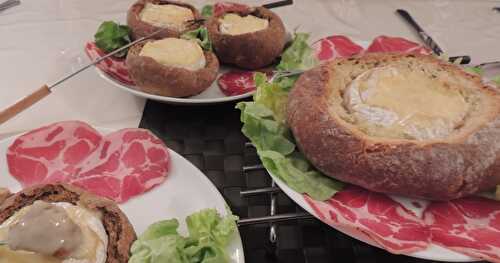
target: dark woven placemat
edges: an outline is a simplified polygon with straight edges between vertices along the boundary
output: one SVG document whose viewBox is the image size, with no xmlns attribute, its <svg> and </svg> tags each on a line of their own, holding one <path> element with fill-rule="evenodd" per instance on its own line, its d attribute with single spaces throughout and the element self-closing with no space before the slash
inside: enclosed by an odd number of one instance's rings
<svg viewBox="0 0 500 263">
<path fill-rule="evenodd" d="M 175 106 L 148 101 L 143 116 L 140 126 L 151 130 L 166 143 L 168 147 L 182 155 L 203 171 L 223 195 L 233 212 L 242 218 L 269 215 L 270 199 L 269 195 L 263 195 L 246 198 L 240 196 L 241 190 L 270 186 L 271 181 L 265 171 L 254 171 L 243 174 L 242 165 L 252 165 L 260 163 L 254 149 L 245 147 L 246 137 L 241 133 L 240 112 L 234 108 L 234 103 L 206 106 Z M 369 262 L 414 262 L 425 263 L 434 262 L 403 256 L 394 255 L 351 238 L 314 219 L 280 222 L 277 228 L 278 240 L 275 246 L 269 240 L 269 225 L 256 225 L 239 227 L 244 246 L 246 262 L 281 262 L 293 263 L 352 262 L 360 263 Z M 278 196 L 278 214 L 303 210 L 281 192 Z"/>
</svg>

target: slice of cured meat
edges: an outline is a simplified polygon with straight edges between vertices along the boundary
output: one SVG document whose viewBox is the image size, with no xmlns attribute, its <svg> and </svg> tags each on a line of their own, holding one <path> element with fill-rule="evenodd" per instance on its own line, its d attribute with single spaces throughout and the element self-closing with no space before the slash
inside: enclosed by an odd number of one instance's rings
<svg viewBox="0 0 500 263">
<path fill-rule="evenodd" d="M 83 188 L 98 195 L 107 197 L 119 202 L 123 202 L 150 189 L 164 181 L 168 173 L 170 162 L 168 150 L 164 144 L 148 130 L 140 129 L 123 129 L 104 136 L 85 123 L 74 121 L 67 121 L 52 124 L 29 132 L 17 138 L 8 149 L 7 158 L 10 173 L 25 187 L 36 184 L 59 182 L 66 182 Z"/>
<path fill-rule="evenodd" d="M 421 45 L 403 38 L 398 37 L 380 36 L 375 38 L 365 52 L 396 52 L 411 53 L 415 53 L 427 55 L 433 53 L 428 49 Z"/>
<path fill-rule="evenodd" d="M 256 72 L 250 71 L 230 71 L 223 74 L 219 77 L 217 82 L 220 89 L 226 96 L 234 96 L 243 94 L 254 91 L 256 87 L 254 80 L 254 73 Z"/>
<path fill-rule="evenodd" d="M 109 76 L 118 81 L 127 85 L 134 85 L 134 81 L 130 78 L 126 64 L 124 59 L 107 58 L 102 61 L 96 65 L 99 69 Z M 93 61 L 105 55 L 103 51 L 96 46 L 94 42 L 88 42 L 85 46 L 85 51 L 88 57 Z"/>
<path fill-rule="evenodd" d="M 250 9 L 250 7 L 246 5 L 237 3 L 227 2 L 218 2 L 214 5 L 213 12 L 214 16 L 219 16 L 225 13 L 229 12 L 233 12 L 237 13 L 240 12 L 244 12 Z"/>
<path fill-rule="evenodd" d="M 337 58 L 349 57 L 363 52 L 363 48 L 350 40 L 348 37 L 340 35 L 334 35 L 321 39 L 314 43 L 312 47 L 315 51 L 316 57 L 321 61 L 326 61 L 331 60 Z"/>
<path fill-rule="evenodd" d="M 500 262 L 500 202 L 478 197 L 471 197 L 445 202 L 432 202 L 424 213 L 424 218 L 430 229 L 433 243 L 479 259 L 483 259 L 494 262 Z"/>
<path fill-rule="evenodd" d="M 411 211 L 407 209 L 386 195 L 367 191 L 361 188 L 352 186 L 348 187 L 337 193 L 330 199 L 323 202 L 314 200 L 305 195 L 305 199 L 321 219 L 328 224 L 357 229 L 373 240 L 382 247 L 393 253 L 409 253 L 421 250 L 427 248 L 430 242 L 430 233 L 424 224 L 423 220 L 419 218 Z"/>
<path fill-rule="evenodd" d="M 79 169 L 78 165 L 96 150 L 100 146 L 102 139 L 101 134 L 87 124 L 82 122 L 74 121 L 66 121 L 52 124 L 44 127 L 33 130 L 17 138 L 8 149 L 7 154 L 7 161 L 10 173 L 25 187 L 41 183 L 49 183 L 64 180 L 72 176 Z"/>
</svg>

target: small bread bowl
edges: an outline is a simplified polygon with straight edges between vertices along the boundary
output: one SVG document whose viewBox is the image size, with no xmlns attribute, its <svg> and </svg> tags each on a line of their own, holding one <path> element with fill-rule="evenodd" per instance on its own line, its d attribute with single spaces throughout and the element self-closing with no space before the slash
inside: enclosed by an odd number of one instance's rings
<svg viewBox="0 0 500 263">
<path fill-rule="evenodd" d="M 132 39 L 136 39 L 147 36 L 164 27 L 168 27 L 167 28 L 154 36 L 153 39 L 160 39 L 168 37 L 178 37 L 185 32 L 199 28 L 199 23 L 187 21 L 192 19 L 196 21 L 201 18 L 199 11 L 193 6 L 187 3 L 177 1 L 163 0 L 139 0 L 130 7 L 127 13 L 127 24 L 131 31 L 131 35 Z M 185 11 L 187 9 L 191 10 L 192 16 L 187 17 L 184 25 L 179 27 L 179 25 L 175 26 L 167 26 L 160 24 L 148 22 L 141 19 L 141 14 L 147 5 L 169 5 L 181 7 Z"/>
<path fill-rule="evenodd" d="M 500 93 L 498 89 L 482 82 L 481 77 L 466 72 L 461 68 L 431 56 L 411 54 L 381 53 L 334 60 L 319 66 L 305 73 L 298 79 L 289 96 L 287 110 L 287 122 L 301 151 L 316 168 L 328 176 L 378 192 L 436 200 L 448 200 L 462 197 L 491 189 L 500 183 Z M 392 76 L 396 84 L 384 93 L 380 90 L 383 71 Z M 399 113 L 413 108 L 412 115 L 385 123 L 388 119 L 384 111 Z M 363 106 L 353 104 L 352 90 L 357 87 L 365 87 L 358 94 Z M 396 95 L 406 88 L 409 99 Z M 373 102 L 378 104 L 378 109 L 365 107 Z M 368 76 L 375 76 L 375 72 L 379 72 L 377 81 Z M 389 73 L 394 67 L 400 75 Z M 370 89 L 370 81 L 375 84 L 376 89 Z M 410 80 L 403 83 L 396 79 Z M 357 80 L 364 78 L 365 82 L 361 83 Z"/>
<path fill-rule="evenodd" d="M 247 10 L 243 10 L 236 13 L 222 13 L 212 17 L 208 20 L 206 25 L 216 54 L 221 63 L 233 65 L 245 69 L 259 69 L 269 65 L 275 61 L 281 54 L 285 45 L 286 37 L 286 33 L 284 25 L 280 17 L 273 12 L 263 7 L 258 7 Z M 239 34 L 229 34 L 221 32 L 221 22 L 226 14 L 235 14 L 242 17 L 251 15 L 257 18 L 268 20 L 268 25 L 263 29 L 251 32 Z"/>
<path fill-rule="evenodd" d="M 143 48 L 146 44 L 155 40 L 149 40 L 135 45 L 129 49 L 126 62 L 129 73 L 136 85 L 141 91 L 156 95 L 172 97 L 186 97 L 195 95 L 200 93 L 209 87 L 215 80 L 217 76 L 219 68 L 219 63 L 217 58 L 212 51 L 202 51 L 206 61 L 204 67 L 196 70 L 192 70 L 180 67 L 168 66 L 160 63 L 152 57 L 144 56 L 140 55 Z M 163 39 L 158 41 L 164 41 L 168 39 Z"/>
</svg>

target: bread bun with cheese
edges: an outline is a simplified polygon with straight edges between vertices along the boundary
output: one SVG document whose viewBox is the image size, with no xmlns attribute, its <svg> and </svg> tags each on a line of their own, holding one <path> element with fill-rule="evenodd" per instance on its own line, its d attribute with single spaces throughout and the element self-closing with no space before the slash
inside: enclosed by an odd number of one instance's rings
<svg viewBox="0 0 500 263">
<path fill-rule="evenodd" d="M 184 97 L 196 95 L 208 88 L 213 83 L 217 76 L 219 67 L 219 63 L 216 56 L 211 51 L 203 51 L 196 41 L 174 38 L 166 38 L 161 40 L 151 40 L 139 43 L 129 49 L 126 62 L 130 75 L 139 89 L 150 94 L 173 97 Z"/>
<path fill-rule="evenodd" d="M 213 44 L 214 50 L 221 63 L 230 64 L 246 69 L 258 69 L 269 65 L 275 61 L 281 54 L 285 45 L 286 35 L 285 27 L 280 17 L 273 12 L 263 7 L 256 7 L 246 11 L 241 11 L 237 13 L 223 13 L 211 17 L 207 23 L 207 28 L 209 32 L 209 36 Z"/>
<path fill-rule="evenodd" d="M 377 192 L 438 200 L 454 199 L 493 188 L 500 183 L 500 94 L 496 87 L 485 85 L 479 76 L 469 74 L 457 65 L 450 64 L 432 56 L 389 53 L 373 53 L 356 57 L 339 59 L 327 63 L 305 73 L 299 78 L 289 96 L 287 112 L 287 120 L 300 149 L 315 167 L 327 175 Z"/>
<path fill-rule="evenodd" d="M 127 14 L 127 24 L 131 30 L 132 39 L 136 39 L 150 35 L 154 32 L 166 27 L 167 28 L 154 36 L 153 38 L 158 39 L 169 37 L 178 37 L 182 34 L 187 31 L 193 30 L 199 27 L 199 23 L 193 23 L 192 20 L 197 20 L 201 18 L 199 11 L 193 6 L 184 2 L 165 0 L 139 0 L 130 7 Z"/>
<path fill-rule="evenodd" d="M 63 184 L 48 184 L 27 188 L 6 198 L 0 205 L 0 240 L 7 241 L 7 245 L 0 247 L 0 257 L 10 262 L 89 262 L 122 263 L 128 261 L 130 247 L 136 238 L 135 231 L 126 216 L 113 201 L 93 195 L 81 189 Z M 79 245 L 71 255 L 60 259 L 61 254 L 68 251 L 57 251 L 57 255 L 51 256 L 30 250 L 26 250 L 26 247 L 34 247 L 42 251 L 49 249 L 51 244 L 58 238 L 68 244 L 68 239 L 61 237 L 59 231 L 63 231 L 68 221 L 79 226 L 78 232 L 70 232 L 69 239 L 74 238 L 77 233 L 80 238 Z M 62 221 L 53 221 L 61 216 L 48 219 L 46 215 L 62 213 L 69 217 L 64 216 Z M 19 222 L 23 220 L 27 220 L 21 226 Z M 23 241 L 31 244 L 18 244 Z M 13 250 L 13 246 L 21 247 Z M 90 242 L 98 240 L 97 244 Z M 74 259 L 74 255 L 80 255 Z M 52 226 L 53 222 L 58 224 Z"/>
</svg>

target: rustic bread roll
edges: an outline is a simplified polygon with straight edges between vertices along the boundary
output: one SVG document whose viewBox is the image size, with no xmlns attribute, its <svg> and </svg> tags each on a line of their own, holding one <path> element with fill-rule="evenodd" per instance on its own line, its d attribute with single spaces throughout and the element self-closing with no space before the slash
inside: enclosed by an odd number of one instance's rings
<svg viewBox="0 0 500 263">
<path fill-rule="evenodd" d="M 158 62 L 153 58 L 140 55 L 142 49 L 146 43 L 151 41 L 145 41 L 135 45 L 129 49 L 126 62 L 130 75 L 139 89 L 148 93 L 162 96 L 175 97 L 184 97 L 196 95 L 207 89 L 215 80 L 217 76 L 219 68 L 219 63 L 217 58 L 212 52 L 208 51 L 203 52 L 206 62 L 204 67 L 195 71 L 182 68 L 163 65 Z"/>
<path fill-rule="evenodd" d="M 128 261 L 130 247 L 135 240 L 136 236 L 134 229 L 125 215 L 113 201 L 93 195 L 78 188 L 63 184 L 46 184 L 48 185 L 30 187 L 10 196 L 0 204 L 0 224 L 12 216 L 23 207 L 31 205 L 38 200 L 49 202 L 65 202 L 84 207 L 90 211 L 94 211 L 101 215 L 103 225 L 108 236 L 107 258 L 105 263 L 122 263 Z"/>
<path fill-rule="evenodd" d="M 251 15 L 259 18 L 268 20 L 268 24 L 267 28 L 253 32 L 234 35 L 226 34 L 220 31 L 220 20 L 226 13 L 211 17 L 206 25 L 216 54 L 221 63 L 229 64 L 246 69 L 259 69 L 269 65 L 274 62 L 276 58 L 280 56 L 285 45 L 286 37 L 286 33 L 284 25 L 279 16 L 273 12 L 263 7 L 258 7 L 245 11 L 241 11 L 236 14 L 243 16 Z"/>
<path fill-rule="evenodd" d="M 329 176 L 378 192 L 439 200 L 453 199 L 489 189 L 500 183 L 500 93 L 495 87 L 484 85 L 479 77 L 465 72 L 458 66 L 449 64 L 431 56 L 381 53 L 331 61 L 303 74 L 296 83 L 289 96 L 287 118 L 299 148 L 318 170 Z"/>
<path fill-rule="evenodd" d="M 147 4 L 164 5 L 173 5 L 189 9 L 192 11 L 193 17 L 195 21 L 201 18 L 199 11 L 193 6 L 187 3 L 177 1 L 161 0 L 137 0 L 129 9 L 127 15 L 127 25 L 130 27 L 132 39 L 136 39 L 147 36 L 151 34 L 156 31 L 160 30 L 162 27 L 152 24 L 142 20 L 140 15 L 143 10 Z M 198 23 L 194 23 L 188 22 L 183 29 L 172 27 L 168 27 L 164 30 L 157 34 L 152 38 L 156 39 L 160 39 L 168 37 L 178 37 L 184 33 L 188 31 L 193 30 L 199 27 L 201 25 Z"/>
</svg>

